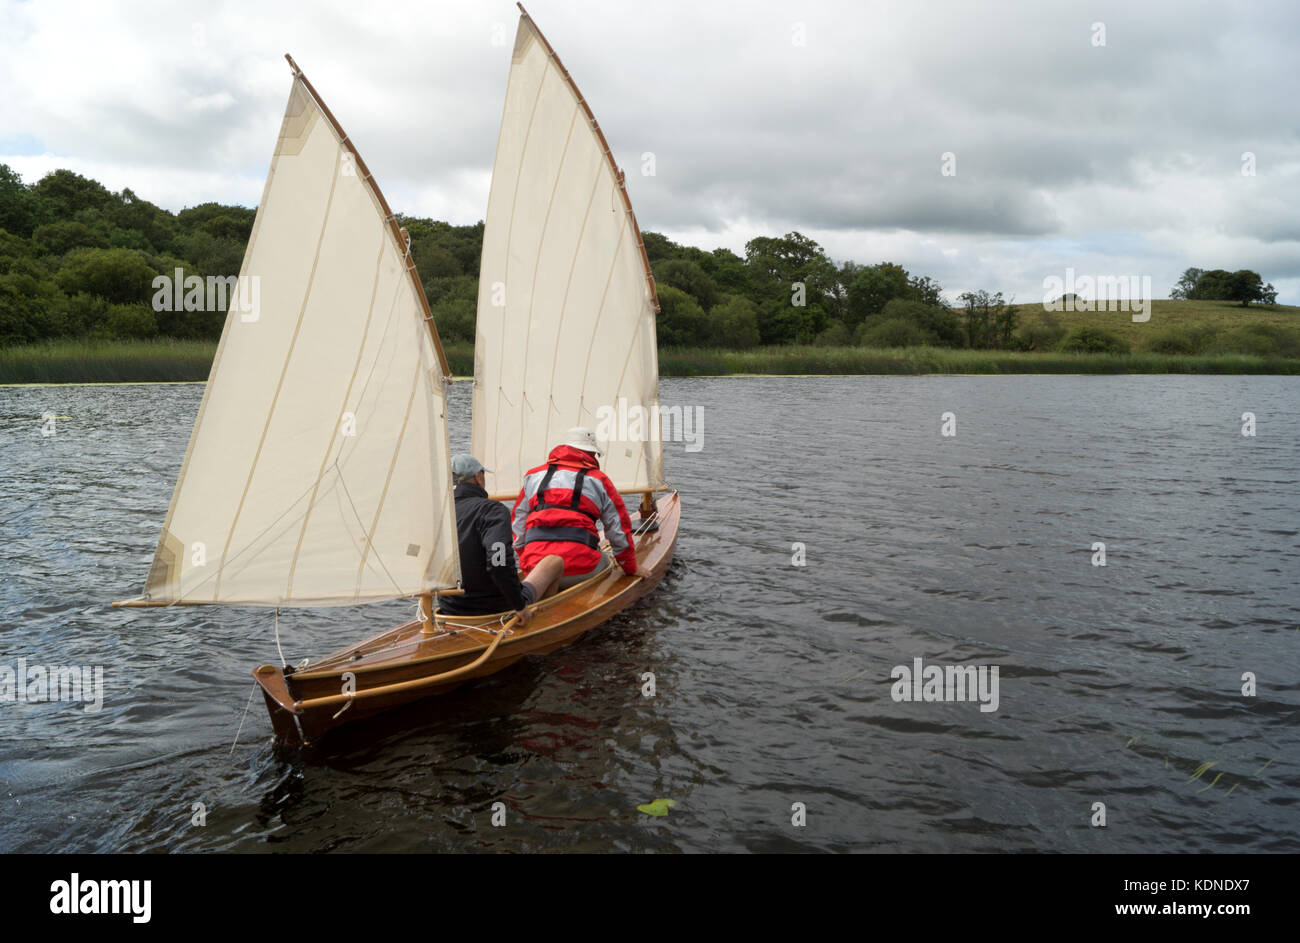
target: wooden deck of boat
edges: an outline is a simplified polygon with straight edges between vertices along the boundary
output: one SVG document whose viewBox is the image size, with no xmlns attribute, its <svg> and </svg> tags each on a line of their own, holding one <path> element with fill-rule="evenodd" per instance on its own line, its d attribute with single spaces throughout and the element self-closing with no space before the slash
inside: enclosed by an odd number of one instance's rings
<svg viewBox="0 0 1300 943">
<path fill-rule="evenodd" d="M 657 584 L 675 543 L 679 513 L 678 496 L 674 493 L 659 500 L 658 529 L 635 537 L 640 577 L 628 577 L 616 564 L 592 581 L 574 586 L 540 603 L 534 618 L 526 628 L 514 627 L 498 649 L 498 655 L 552 650 L 543 643 L 552 640 L 557 630 L 574 629 L 580 632 L 607 619 L 606 609 L 621 610 Z M 295 681 L 303 681 L 322 673 L 334 678 L 341 669 L 357 673 L 359 683 L 369 671 L 394 668 L 397 664 L 428 665 L 465 660 L 463 656 L 480 654 L 491 641 L 491 635 L 472 626 L 499 627 L 501 621 L 438 615 L 438 633 L 426 633 L 427 623 L 413 621 L 386 631 L 312 663 L 293 676 Z"/>
</svg>

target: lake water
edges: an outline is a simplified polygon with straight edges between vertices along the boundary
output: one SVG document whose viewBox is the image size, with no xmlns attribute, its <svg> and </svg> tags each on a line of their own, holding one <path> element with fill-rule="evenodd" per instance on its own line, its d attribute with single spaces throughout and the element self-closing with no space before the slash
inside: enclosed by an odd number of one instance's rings
<svg viewBox="0 0 1300 943">
<path fill-rule="evenodd" d="M 139 594 L 203 389 L 200 385 L 0 388 L 0 664 L 102 666 L 103 705 L 0 702 L 0 851 L 1223 851 L 1300 852 L 1300 383 L 1285 377 L 1011 377 L 664 379 L 661 401 L 703 410 L 702 449 L 669 443 L 665 464 L 684 508 L 676 561 L 658 592 L 568 648 L 379 719 L 307 753 L 277 754 L 260 695 L 249 705 L 252 667 L 276 659 L 273 611 L 260 609 L 111 610 L 110 601 Z M 291 663 L 402 621 L 413 607 L 404 603 L 281 613 L 279 633 Z M 896 701 L 893 671 L 924 665 L 998 668 L 997 710 L 967 701 Z M 467 447 L 470 385 L 453 386 L 453 448 Z M 675 802 L 662 818 L 637 811 L 656 798 Z M 59 415 L 53 437 L 40 434 L 43 413 Z M 643 673 L 655 673 L 656 696 L 642 696 Z M 1242 436 L 1245 412 L 1255 415 L 1255 436 Z"/>
</svg>

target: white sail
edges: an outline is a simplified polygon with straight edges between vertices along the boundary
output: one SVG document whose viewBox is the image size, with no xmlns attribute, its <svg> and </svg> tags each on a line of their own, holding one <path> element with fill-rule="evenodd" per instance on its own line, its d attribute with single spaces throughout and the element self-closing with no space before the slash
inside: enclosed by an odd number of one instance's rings
<svg viewBox="0 0 1300 943">
<path fill-rule="evenodd" d="M 145 590 L 149 603 L 240 603 L 284 606 L 341 605 L 417 594 L 458 583 L 459 567 L 450 476 L 441 348 L 426 321 L 427 305 L 395 222 L 360 158 L 297 71 L 242 270 L 240 302 L 231 306 Z"/>
<path fill-rule="evenodd" d="M 517 492 L 528 469 L 544 462 L 547 454 L 575 425 L 593 428 L 606 451 L 601 467 L 621 490 L 663 486 L 662 452 L 658 429 L 658 371 L 654 320 L 658 306 L 640 234 L 620 173 L 590 111 L 552 49 L 525 13 L 519 20 L 486 217 L 478 296 L 471 451 L 490 469 L 489 492 Z"/>
</svg>

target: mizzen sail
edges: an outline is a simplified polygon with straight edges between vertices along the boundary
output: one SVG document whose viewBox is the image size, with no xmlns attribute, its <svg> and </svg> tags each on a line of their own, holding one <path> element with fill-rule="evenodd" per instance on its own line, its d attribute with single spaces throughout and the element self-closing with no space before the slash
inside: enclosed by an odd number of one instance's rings
<svg viewBox="0 0 1300 943">
<path fill-rule="evenodd" d="M 147 604 L 234 603 L 286 606 L 339 605 L 412 595 L 457 584 L 459 574 L 446 419 L 444 358 L 402 233 L 367 168 L 296 65 L 293 86 L 241 273 L 241 297 L 232 302 L 146 586 Z"/>
<path fill-rule="evenodd" d="M 486 217 L 478 296 L 471 451 L 490 469 L 489 492 L 517 491 L 528 468 L 538 465 L 573 425 L 593 428 L 606 451 L 601 467 L 622 490 L 663 486 L 662 450 L 658 432 L 658 374 L 655 322 L 658 305 L 640 233 L 619 171 L 590 110 L 546 40 L 525 12 L 519 20 Z"/>
</svg>

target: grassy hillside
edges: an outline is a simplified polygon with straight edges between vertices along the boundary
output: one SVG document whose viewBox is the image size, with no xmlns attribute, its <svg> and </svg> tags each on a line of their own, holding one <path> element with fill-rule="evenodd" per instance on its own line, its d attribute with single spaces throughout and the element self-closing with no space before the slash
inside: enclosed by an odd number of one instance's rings
<svg viewBox="0 0 1300 943">
<path fill-rule="evenodd" d="M 1147 351 L 1172 334 L 1194 339 L 1214 332 L 1230 337 L 1257 326 L 1266 326 L 1296 332 L 1300 341 L 1300 307 L 1284 305 L 1242 307 L 1230 301 L 1181 301 L 1159 300 L 1152 303 L 1149 321 L 1135 324 L 1130 311 L 1045 312 L 1040 304 L 1016 305 L 1022 330 L 1031 326 L 1047 327 L 1054 321 L 1067 330 L 1079 327 L 1091 327 L 1107 331 L 1128 344 L 1134 353 Z"/>
</svg>

